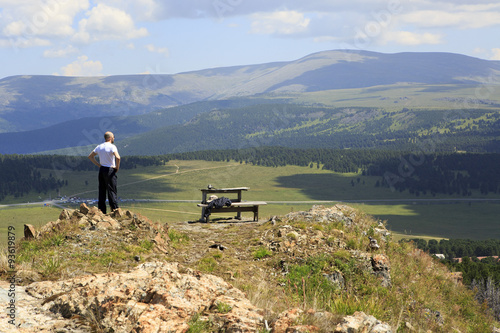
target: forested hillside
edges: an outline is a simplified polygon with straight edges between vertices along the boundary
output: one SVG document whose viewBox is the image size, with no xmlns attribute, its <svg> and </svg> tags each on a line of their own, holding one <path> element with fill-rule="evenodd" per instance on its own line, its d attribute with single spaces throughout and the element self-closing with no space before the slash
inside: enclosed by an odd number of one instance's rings
<svg viewBox="0 0 500 333">
<path fill-rule="evenodd" d="M 212 149 L 239 149 L 262 146 L 278 146 L 300 148 L 323 148 L 334 149 L 357 148 L 401 150 L 433 152 L 438 151 L 499 152 L 500 122 L 500 113 L 492 110 L 472 110 L 466 113 L 457 113 L 452 110 L 431 110 L 403 109 L 398 112 L 392 112 L 376 108 L 334 108 L 323 106 L 309 106 L 274 104 L 263 104 L 235 109 L 218 109 L 198 115 L 185 124 L 164 127 L 117 142 L 122 151 L 129 155 L 151 155 Z"/>
</svg>

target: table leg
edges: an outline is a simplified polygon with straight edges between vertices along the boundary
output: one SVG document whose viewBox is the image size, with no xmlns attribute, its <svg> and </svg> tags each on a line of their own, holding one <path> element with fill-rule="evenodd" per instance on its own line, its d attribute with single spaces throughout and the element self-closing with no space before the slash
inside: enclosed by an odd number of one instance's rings
<svg viewBox="0 0 500 333">
<path fill-rule="evenodd" d="M 242 191 L 238 191 L 238 202 L 241 202 L 242 196 Z M 237 212 L 237 216 L 235 218 L 239 220 L 241 220 L 241 212 Z"/>
</svg>

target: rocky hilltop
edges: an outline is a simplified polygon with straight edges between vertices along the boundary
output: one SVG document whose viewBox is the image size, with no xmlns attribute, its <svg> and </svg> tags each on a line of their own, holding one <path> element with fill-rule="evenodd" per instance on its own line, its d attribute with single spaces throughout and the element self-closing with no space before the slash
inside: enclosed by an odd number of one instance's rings
<svg viewBox="0 0 500 333">
<path fill-rule="evenodd" d="M 15 275 L 16 287 L 16 310 L 15 327 L 9 323 L 8 312 L 0 313 L 0 332 L 379 332 L 495 332 L 495 322 L 485 309 L 474 302 L 470 292 L 438 262 L 407 243 L 394 243 L 383 223 L 344 205 L 329 207 L 315 206 L 308 212 L 294 212 L 255 223 L 229 220 L 212 223 L 159 223 L 130 211 L 120 209 L 106 215 L 83 203 L 78 210 L 63 210 L 58 219 L 38 229 L 25 225 L 25 237 L 18 245 Z M 13 278 L 4 264 L 0 269 L 5 281 Z M 6 295 L 0 294 L 3 310 L 9 304 Z M 3 290 L 9 289 L 9 282 L 1 282 Z"/>
</svg>

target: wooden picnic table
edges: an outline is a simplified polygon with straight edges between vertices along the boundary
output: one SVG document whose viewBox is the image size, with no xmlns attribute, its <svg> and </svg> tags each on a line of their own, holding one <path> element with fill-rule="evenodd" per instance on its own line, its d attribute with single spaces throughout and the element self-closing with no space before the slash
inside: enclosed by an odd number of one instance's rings
<svg viewBox="0 0 500 333">
<path fill-rule="evenodd" d="M 250 190 L 248 187 L 237 187 L 235 188 L 220 188 L 222 189 L 211 188 L 199 189 L 202 193 L 202 202 L 196 206 L 203 208 L 202 209 L 200 222 L 201 221 L 208 222 L 208 217 L 206 221 L 205 220 L 205 209 L 208 205 L 207 196 L 214 194 L 236 194 L 236 198 L 227 198 L 231 200 L 231 206 L 226 206 L 219 209 L 213 208 L 212 213 L 232 212 L 236 212 L 237 214 L 235 218 L 241 220 L 241 212 L 253 212 L 254 216 L 253 220 L 258 222 L 258 207 L 261 205 L 266 205 L 267 203 L 263 201 L 242 201 L 242 192 Z"/>
<path fill-rule="evenodd" d="M 237 197 L 236 199 L 230 198 L 229 199 L 234 202 L 241 202 L 242 200 L 242 193 L 243 191 L 247 191 L 250 189 L 247 187 L 237 187 L 235 188 L 220 188 L 222 189 L 210 188 L 200 189 L 202 192 L 202 199 L 201 203 L 206 205 L 207 201 L 207 195 L 209 194 L 222 193 L 226 194 L 229 193 L 233 194 L 237 193 Z"/>
</svg>

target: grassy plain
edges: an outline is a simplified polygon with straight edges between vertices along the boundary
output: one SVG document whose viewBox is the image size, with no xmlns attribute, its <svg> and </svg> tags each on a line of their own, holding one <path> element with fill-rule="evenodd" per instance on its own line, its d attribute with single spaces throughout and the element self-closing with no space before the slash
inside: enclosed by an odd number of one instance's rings
<svg viewBox="0 0 500 333">
<path fill-rule="evenodd" d="M 415 196 L 405 192 L 394 192 L 386 188 L 374 187 L 378 177 L 363 176 L 359 174 L 341 174 L 316 168 L 291 166 L 272 168 L 229 162 L 185 161 L 170 161 L 164 166 L 120 170 L 118 181 L 119 185 L 118 194 L 123 201 L 120 206 L 161 222 L 196 221 L 201 213 L 196 203 L 201 201 L 201 189 L 210 184 L 217 188 L 246 186 L 251 189 L 243 194 L 243 200 L 265 200 L 269 204 L 261 207 L 260 218 L 268 218 L 274 215 L 283 215 L 291 211 L 308 210 L 315 204 L 332 205 L 340 202 L 353 206 L 381 220 L 386 220 L 389 228 L 400 237 L 430 236 L 440 238 L 464 238 L 479 239 L 500 238 L 500 231 L 498 218 L 500 211 L 500 196 L 486 196 L 475 193 L 469 198 L 444 196 Z M 46 204 L 49 198 L 53 199 L 60 195 L 79 197 L 83 199 L 97 199 L 97 171 L 56 173 L 58 177 L 68 181 L 68 186 L 63 187 L 59 193 L 33 194 L 20 198 L 8 198 L 0 204 L 0 244 L 6 243 L 5 229 L 11 225 L 16 227 L 17 237 L 23 237 L 23 224 L 28 223 L 37 226 L 57 219 L 62 207 L 77 207 L 66 203 Z M 31 202 L 31 205 L 6 206 L 10 204 Z M 477 199 L 496 200 L 484 202 Z M 45 170 L 47 174 L 55 171 Z"/>
<path fill-rule="evenodd" d="M 341 89 L 302 93 L 295 96 L 291 94 L 287 97 L 296 102 L 311 103 L 322 103 L 328 105 L 334 105 L 338 107 L 350 107 L 354 106 L 365 107 L 376 107 L 398 111 L 405 107 L 411 109 L 443 109 L 450 110 L 455 109 L 468 110 L 479 105 L 482 107 L 496 109 L 497 106 L 481 103 L 480 97 L 486 92 L 476 85 L 467 86 L 450 84 L 446 85 L 439 85 L 412 83 L 400 83 L 391 85 L 377 86 L 365 88 Z M 498 102 L 500 99 L 497 94 L 488 94 L 488 100 Z"/>
</svg>

